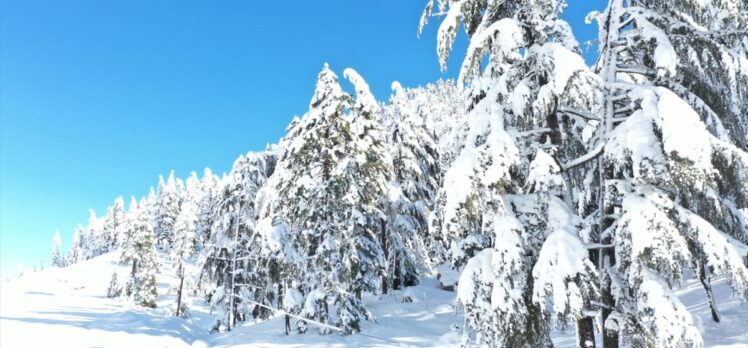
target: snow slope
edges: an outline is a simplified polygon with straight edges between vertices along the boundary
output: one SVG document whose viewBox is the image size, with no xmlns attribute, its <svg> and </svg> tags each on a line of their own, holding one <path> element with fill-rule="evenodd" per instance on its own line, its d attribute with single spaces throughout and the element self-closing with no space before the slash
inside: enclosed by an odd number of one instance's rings
<svg viewBox="0 0 748 348">
<path fill-rule="evenodd" d="M 454 304 L 455 293 L 438 289 L 436 279 L 427 278 L 418 286 L 382 296 L 370 296 L 364 299 L 379 323 L 364 323 L 363 335 L 341 336 L 336 334 L 319 336 L 314 329 L 304 335 L 283 335 L 283 318 L 276 318 L 260 323 L 244 323 L 231 332 L 209 334 L 214 319 L 197 299 L 192 299 L 193 316 L 187 320 L 168 316 L 167 309 L 173 304 L 173 296 L 167 294 L 168 284 L 172 281 L 170 265 L 164 265 L 163 272 L 159 277 L 158 309 L 139 309 L 105 296 L 112 271 L 118 268 L 126 273 L 126 267 L 117 265 L 118 254 L 111 253 L 64 268 L 53 268 L 25 275 L 18 279 L 2 282 L 0 290 L 0 347 L 208 347 L 394 347 L 398 346 L 419 347 L 458 347 L 461 339 L 462 313 Z M 723 320 L 719 325 L 711 321 L 708 307 L 698 282 L 689 281 L 675 291 L 694 316 L 694 320 L 704 336 L 707 347 L 748 347 L 748 304 L 742 304 L 730 295 L 730 290 L 722 280 L 715 283 L 715 290 Z M 575 339 L 568 333 L 557 333 L 554 341 L 558 347 L 574 347 Z M 405 303 L 401 301 L 404 295 L 411 297 L 413 302 Z"/>
</svg>

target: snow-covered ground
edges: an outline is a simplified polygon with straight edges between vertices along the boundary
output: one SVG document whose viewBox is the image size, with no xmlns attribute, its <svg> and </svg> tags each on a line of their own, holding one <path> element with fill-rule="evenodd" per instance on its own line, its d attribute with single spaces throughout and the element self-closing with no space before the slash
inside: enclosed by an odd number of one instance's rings
<svg viewBox="0 0 748 348">
<path fill-rule="evenodd" d="M 138 309 L 104 296 L 112 271 L 120 266 L 116 263 L 117 255 L 113 253 L 65 268 L 54 268 L 26 275 L 18 279 L 3 282 L 0 291 L 0 347 L 185 347 L 391 347 L 395 346 L 424 347 L 459 347 L 463 314 L 454 304 L 455 293 L 438 289 L 434 279 L 424 279 L 419 286 L 381 296 L 368 296 L 366 302 L 379 323 L 364 323 L 363 336 L 318 335 L 314 329 L 304 335 L 283 335 L 283 319 L 278 318 L 259 323 L 245 323 L 231 332 L 209 334 L 214 319 L 196 298 L 192 300 L 192 317 L 188 319 L 175 318 L 166 314 L 173 303 L 173 296 L 166 293 L 171 279 L 168 264 L 159 279 L 159 300 L 157 309 Z M 715 283 L 715 290 L 723 322 L 717 324 L 712 321 L 701 289 L 697 282 L 689 281 L 676 291 L 684 303 L 693 314 L 708 347 L 748 347 L 748 304 L 742 304 L 732 296 L 730 290 L 722 280 Z M 573 347 L 576 341 L 570 334 L 557 333 L 554 341 L 558 347 Z M 413 303 L 401 302 L 404 293 L 413 298 Z"/>
</svg>

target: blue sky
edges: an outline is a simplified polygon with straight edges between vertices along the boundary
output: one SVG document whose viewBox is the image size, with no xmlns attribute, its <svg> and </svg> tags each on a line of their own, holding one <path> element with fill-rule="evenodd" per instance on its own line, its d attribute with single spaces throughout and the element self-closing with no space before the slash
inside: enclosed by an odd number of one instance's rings
<svg viewBox="0 0 748 348">
<path fill-rule="evenodd" d="M 336 72 L 352 66 L 365 77 L 379 100 L 387 100 L 393 79 L 409 87 L 454 76 L 465 48 L 464 38 L 457 43 L 448 71 L 441 74 L 435 53 L 437 20 L 432 22 L 419 40 L 416 36 L 417 23 L 426 0 L 326 1 L 198 1 L 0 0 L 0 271 L 5 277 L 15 271 L 17 264 L 49 264 L 52 233 L 59 228 L 66 249 L 76 223 L 87 223 L 89 207 L 101 215 L 116 196 L 143 196 L 160 175 L 174 169 L 181 178 L 209 166 L 219 173 L 227 171 L 238 154 L 278 141 L 292 116 L 306 111 L 318 71 L 326 61 Z M 602 0 L 573 1 L 566 15 L 580 41 L 596 38 L 595 26 L 583 24 L 584 14 L 602 6 Z M 595 52 L 587 52 L 588 61 Z"/>
</svg>

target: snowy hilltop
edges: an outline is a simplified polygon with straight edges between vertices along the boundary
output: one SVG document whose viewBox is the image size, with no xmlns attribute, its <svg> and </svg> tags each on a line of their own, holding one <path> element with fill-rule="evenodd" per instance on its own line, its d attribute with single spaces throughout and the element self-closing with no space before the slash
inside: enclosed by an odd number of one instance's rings
<svg viewBox="0 0 748 348">
<path fill-rule="evenodd" d="M 23 346 L 38 333 L 53 335 L 69 346 L 185 346 L 516 347 L 663 347 L 748 346 L 748 126 L 748 3 L 742 0 L 702 1 L 610 0 L 605 11 L 591 13 L 587 19 L 599 25 L 599 59 L 588 67 L 569 25 L 562 18 L 566 0 L 428 0 L 418 31 L 438 18 L 437 58 L 444 69 L 451 54 L 464 59 L 456 82 L 442 81 L 411 89 L 394 82 L 388 102 L 378 101 L 361 75 L 348 67 L 340 76 L 327 64 L 319 71 L 307 112 L 293 120 L 277 144 L 239 157 L 228 174 L 161 178 L 156 189 L 126 206 L 120 196 L 102 217 L 92 212 L 88 225 L 77 227 L 68 254 L 61 255 L 59 234 L 53 239 L 53 268 L 3 284 L 2 346 Z M 460 30 L 470 39 L 466 52 L 451 52 Z"/>
</svg>

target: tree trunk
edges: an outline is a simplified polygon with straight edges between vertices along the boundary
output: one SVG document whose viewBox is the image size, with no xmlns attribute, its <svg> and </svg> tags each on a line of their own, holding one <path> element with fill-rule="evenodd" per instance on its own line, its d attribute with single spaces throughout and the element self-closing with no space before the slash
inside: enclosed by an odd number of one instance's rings
<svg viewBox="0 0 748 348">
<path fill-rule="evenodd" d="M 612 293 L 612 276 L 609 271 L 613 270 L 616 262 L 614 248 L 601 248 L 600 257 L 601 284 L 602 320 L 603 348 L 617 348 L 619 335 L 617 330 L 610 330 L 606 328 L 606 321 L 615 307 L 615 299 Z M 620 36 L 621 20 L 619 10 L 625 6 L 623 0 L 610 0 L 610 10 L 607 20 L 607 35 L 603 73 L 604 85 L 612 87 L 617 81 L 618 53 L 613 45 L 618 42 Z M 598 161 L 599 183 L 599 220 L 598 231 L 602 245 L 612 245 L 613 237 L 609 235 L 603 237 L 602 235 L 615 221 L 610 217 L 615 210 L 615 206 L 607 204 L 608 189 L 607 184 L 608 180 L 614 179 L 612 172 L 606 170 L 602 155 Z M 605 136 L 613 132 L 614 126 L 615 107 L 613 97 L 615 97 L 613 88 L 605 93 L 605 112 L 601 115 Z"/>
<path fill-rule="evenodd" d="M 382 218 L 381 222 L 381 226 L 380 239 L 384 256 L 385 263 L 389 263 L 389 252 L 387 243 L 386 224 L 386 220 Z M 386 266 L 382 274 L 381 284 L 381 288 L 382 294 L 388 294 L 388 279 L 387 275 L 388 271 Z"/>
<path fill-rule="evenodd" d="M 179 269 L 180 283 L 178 292 L 177 297 L 177 303 L 176 316 L 178 317 L 180 316 L 181 306 L 181 301 L 183 292 L 184 276 L 184 269 L 182 264 L 180 264 Z"/>
<path fill-rule="evenodd" d="M 236 267 L 237 255 L 236 250 L 238 246 L 238 233 L 239 221 L 238 217 L 235 217 L 234 226 L 234 231 L 232 251 L 231 277 L 230 286 L 229 293 L 230 291 L 229 301 L 230 299 L 229 309 L 230 307 L 228 318 L 227 330 L 231 332 L 231 329 L 234 325 L 236 320 L 235 315 L 234 300 Z M 241 212 L 241 206 L 236 210 Z"/>
<path fill-rule="evenodd" d="M 137 260 L 133 260 L 133 262 L 131 272 L 131 278 L 134 282 L 136 276 L 137 270 Z M 127 296 L 130 296 L 133 292 L 133 288 L 131 288 L 137 284 L 135 284 L 131 283 L 129 287 L 126 288 L 127 294 Z"/>
<path fill-rule="evenodd" d="M 594 327 L 594 317 L 590 316 L 584 316 L 578 320 L 576 324 L 577 334 L 577 342 L 579 348 L 596 348 L 596 343 Z M 588 251 L 590 261 L 594 264 L 598 264 L 599 260 L 599 249 L 593 249 Z M 591 309 L 588 302 L 586 306 Z"/>
<path fill-rule="evenodd" d="M 720 318 L 716 302 L 715 301 L 711 284 L 711 273 L 708 267 L 705 267 L 704 262 L 700 260 L 699 265 L 699 279 L 706 293 L 711 312 L 711 315 L 714 322 L 718 323 L 720 322 Z"/>
<path fill-rule="evenodd" d="M 394 257 L 393 281 L 393 285 L 392 288 L 395 289 L 401 289 L 403 283 L 402 278 L 400 259 L 396 253 L 393 257 Z"/>
<path fill-rule="evenodd" d="M 277 286 L 278 290 L 278 309 L 284 311 L 284 314 L 287 310 L 283 307 L 284 305 L 283 299 L 284 297 L 284 288 L 282 284 L 278 282 Z M 288 314 L 284 315 L 285 332 L 286 336 L 290 334 L 290 318 Z"/>
<path fill-rule="evenodd" d="M 593 348 L 596 346 L 595 341 L 594 326 L 594 322 L 592 317 L 587 316 L 582 318 L 577 321 L 577 340 L 579 348 Z"/>
</svg>

